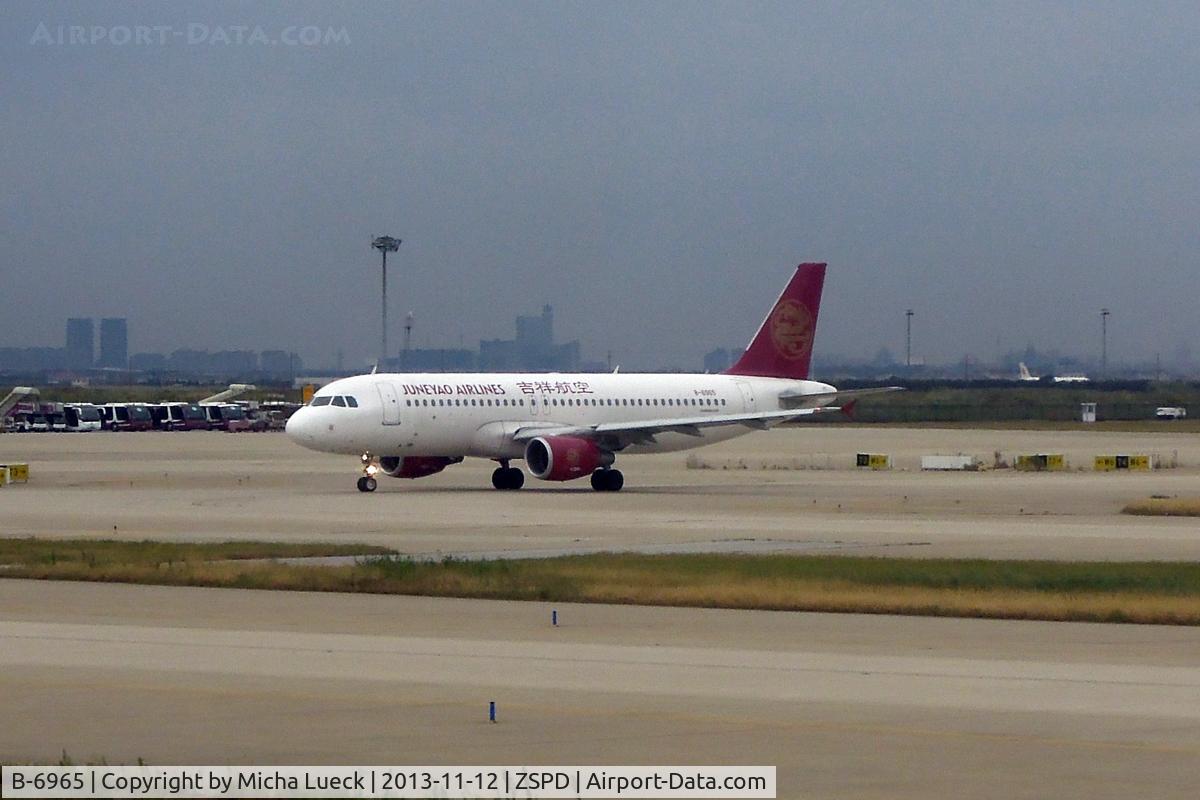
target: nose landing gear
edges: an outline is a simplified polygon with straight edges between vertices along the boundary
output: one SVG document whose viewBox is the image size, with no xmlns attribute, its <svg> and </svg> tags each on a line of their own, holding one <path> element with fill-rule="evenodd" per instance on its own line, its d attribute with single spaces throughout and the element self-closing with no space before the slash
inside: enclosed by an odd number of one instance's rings
<svg viewBox="0 0 1200 800">
<path fill-rule="evenodd" d="M 362 454 L 361 459 L 363 466 L 363 475 L 357 480 L 357 487 L 360 492 L 374 492 L 377 487 L 377 482 L 374 476 L 378 471 L 379 467 L 374 462 L 374 457 L 370 452 Z"/>
</svg>

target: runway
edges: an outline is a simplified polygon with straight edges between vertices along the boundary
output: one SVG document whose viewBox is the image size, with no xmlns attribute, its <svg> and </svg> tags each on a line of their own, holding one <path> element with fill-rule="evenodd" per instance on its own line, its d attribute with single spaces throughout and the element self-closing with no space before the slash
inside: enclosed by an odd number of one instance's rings
<svg viewBox="0 0 1200 800">
<path fill-rule="evenodd" d="M 1193 797 L 1200 738 L 1200 630 L 1179 628 L 595 606 L 558 606 L 560 627 L 551 627 L 548 604 L 0 581 L 0 758 L 7 761 L 53 761 L 64 748 L 72 757 L 156 763 L 585 763 L 776 764 L 781 797 Z M 497 701 L 499 724 L 486 723 L 487 702 Z"/>
<path fill-rule="evenodd" d="M 379 491 L 369 496 L 355 491 L 356 459 L 307 452 L 280 435 L 206 433 L 0 435 L 0 461 L 29 461 L 33 482 L 0 490 L 5 535 L 368 542 L 423 556 L 499 557 L 613 550 L 678 551 L 819 552 L 882 555 L 1105 559 L 1200 559 L 1196 520 L 1128 517 L 1118 513 L 1127 502 L 1154 494 L 1200 496 L 1200 434 L 1174 434 L 1166 423 L 1163 433 L 1056 432 L 815 426 L 755 434 L 694 452 L 693 469 L 686 454 L 623 458 L 627 489 L 618 494 L 596 494 L 583 482 L 549 484 L 531 480 L 520 493 L 499 493 L 490 488 L 491 463 L 472 460 L 416 482 L 382 478 Z M 1025 452 L 1063 452 L 1074 469 L 1066 473 L 1030 474 L 1008 470 L 971 473 L 922 473 L 917 468 L 921 454 L 962 452 L 987 462 Z M 1079 470 L 1099 453 L 1157 453 L 1180 467 L 1148 473 L 1101 474 Z M 855 452 L 889 452 L 897 468 L 872 474 L 852 469 Z"/>
</svg>

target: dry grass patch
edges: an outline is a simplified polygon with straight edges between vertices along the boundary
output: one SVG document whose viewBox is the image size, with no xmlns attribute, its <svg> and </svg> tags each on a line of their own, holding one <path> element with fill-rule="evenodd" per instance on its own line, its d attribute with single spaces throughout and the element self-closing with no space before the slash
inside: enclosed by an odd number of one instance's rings
<svg viewBox="0 0 1200 800">
<path fill-rule="evenodd" d="M 47 542 L 36 540 L 0 540 L 0 576 L 154 584 L 531 600 L 725 608 L 1200 625 L 1200 564 L 1169 562 L 1120 563 L 878 558 L 831 556 L 688 554 L 676 555 L 602 554 L 545 559 L 423 562 L 386 554 L 350 565 L 322 566 L 281 563 L 269 559 L 296 556 L 299 547 L 305 555 L 342 555 L 367 549 L 349 544 L 332 548 L 264 543 L 212 545 L 106 542 Z"/>
<path fill-rule="evenodd" d="M 1152 497 L 1128 503 L 1122 510 L 1123 514 L 1150 516 L 1167 516 L 1200 517 L 1200 498 Z"/>
</svg>

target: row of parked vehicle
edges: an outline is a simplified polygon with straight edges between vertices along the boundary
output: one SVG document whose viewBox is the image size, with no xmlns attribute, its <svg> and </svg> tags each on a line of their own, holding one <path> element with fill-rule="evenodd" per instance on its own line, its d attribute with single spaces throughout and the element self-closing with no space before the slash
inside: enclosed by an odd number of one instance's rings
<svg viewBox="0 0 1200 800">
<path fill-rule="evenodd" d="M 262 411 L 236 403 L 165 402 L 161 403 L 111 403 L 100 405 L 81 403 L 62 404 L 60 409 L 15 413 L 8 423 L 9 429 L 16 432 L 67 431 L 80 432 L 106 430 L 125 431 L 174 430 L 222 430 L 234 432 L 278 428 L 271 411 Z"/>
</svg>

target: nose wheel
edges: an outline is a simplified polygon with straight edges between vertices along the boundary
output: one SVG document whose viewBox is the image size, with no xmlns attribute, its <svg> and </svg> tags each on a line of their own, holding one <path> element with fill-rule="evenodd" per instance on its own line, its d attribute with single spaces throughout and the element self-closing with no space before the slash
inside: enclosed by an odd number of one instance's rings
<svg viewBox="0 0 1200 800">
<path fill-rule="evenodd" d="M 362 454 L 360 459 L 363 466 L 363 475 L 357 480 L 357 487 L 360 492 L 374 492 L 377 488 L 377 482 L 374 476 L 379 468 L 376 464 L 373 453 L 366 452 Z"/>
<path fill-rule="evenodd" d="M 606 491 L 615 492 L 620 490 L 624 485 L 623 475 L 619 470 L 610 468 L 605 468 L 594 471 L 591 476 L 591 484 L 593 489 L 597 491 Z"/>
</svg>

